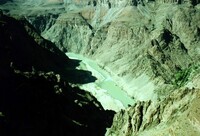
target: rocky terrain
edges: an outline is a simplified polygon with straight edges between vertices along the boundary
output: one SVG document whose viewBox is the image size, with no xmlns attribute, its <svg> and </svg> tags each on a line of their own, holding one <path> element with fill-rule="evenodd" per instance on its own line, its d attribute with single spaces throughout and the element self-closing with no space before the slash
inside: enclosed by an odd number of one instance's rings
<svg viewBox="0 0 200 136">
<path fill-rule="evenodd" d="M 71 52 L 80 54 L 93 60 L 102 68 L 107 71 L 115 82 L 131 97 L 137 102 L 125 110 L 122 110 L 115 115 L 112 127 L 107 131 L 106 135 L 126 136 L 133 135 L 184 135 L 199 136 L 199 125 L 198 108 L 200 83 L 199 85 L 200 75 L 199 61 L 200 55 L 200 0 L 110 0 L 106 1 L 102 0 L 86 0 L 82 1 L 76 0 L 48 0 L 44 1 L 38 0 L 30 0 L 26 1 L 14 0 L 3 4 L 0 7 L 5 14 L 17 17 L 25 17 L 43 37 L 55 43 L 58 48 L 64 52 Z"/>
<path fill-rule="evenodd" d="M 128 110 L 123 110 L 117 113 L 114 118 L 112 127 L 108 130 L 106 135 L 113 136 L 127 136 L 131 135 L 150 136 L 158 136 L 156 135 L 163 136 L 167 135 L 182 136 L 196 136 L 200 135 L 199 126 L 200 126 L 199 122 L 200 120 L 199 116 L 200 112 L 198 104 L 200 100 L 199 94 L 199 90 L 195 89 L 190 89 L 180 89 L 175 91 L 163 100 L 156 102 L 149 101 L 145 101 L 139 102 L 132 107 L 127 109 Z"/>
<path fill-rule="evenodd" d="M 0 136 L 31 136 L 42 135 L 55 136 L 78 135 L 102 135 L 106 132 L 106 128 L 111 125 L 114 112 L 112 111 L 105 111 L 99 102 L 88 92 L 86 92 L 77 88 L 73 88 L 68 84 L 75 82 L 81 84 L 83 81 L 77 80 L 74 76 L 90 78 L 86 71 L 79 71 L 74 68 L 80 63 L 73 60 L 71 60 L 52 43 L 42 38 L 28 22 L 22 18 L 17 20 L 2 14 L 1 11 L 0 16 L 0 93 Z M 88 80 L 83 80 L 86 82 L 91 82 Z"/>
<path fill-rule="evenodd" d="M 25 16 L 43 36 L 56 44 L 61 50 L 71 52 L 82 54 L 94 60 L 111 74 L 122 88 L 131 96 L 138 100 L 155 100 L 159 97 L 165 97 L 166 93 L 174 88 L 184 85 L 191 74 L 192 69 L 198 67 L 199 49 L 199 8 L 198 1 L 149 1 L 137 2 L 124 0 L 120 2 L 116 1 L 104 2 L 97 1 L 92 2 L 88 1 L 81 2 L 75 1 L 59 2 L 46 6 L 48 4 L 39 4 L 42 6 L 33 6 L 32 9 L 25 10 L 21 13 L 13 9 L 8 14 Z M 29 3 L 25 2 L 21 8 L 28 7 Z M 48 8 L 52 8 L 51 12 Z M 36 11 L 40 11 L 39 15 Z M 179 80 L 180 77 L 184 79 Z M 38 4 L 39 2 L 34 2 Z"/>
</svg>

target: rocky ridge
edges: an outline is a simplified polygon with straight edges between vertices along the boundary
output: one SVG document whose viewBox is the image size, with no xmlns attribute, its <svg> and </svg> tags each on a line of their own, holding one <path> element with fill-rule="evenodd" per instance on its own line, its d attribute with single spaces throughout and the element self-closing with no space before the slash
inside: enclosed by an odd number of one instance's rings
<svg viewBox="0 0 200 136">
<path fill-rule="evenodd" d="M 42 34 L 45 38 L 50 39 L 61 49 L 65 51 L 73 52 L 82 54 L 96 61 L 108 71 L 109 71 L 121 87 L 131 96 L 139 100 L 154 100 L 163 95 L 167 92 L 178 86 L 184 86 L 190 76 L 190 71 L 200 64 L 198 63 L 199 53 L 198 49 L 199 39 L 199 9 L 198 0 L 194 6 L 186 2 L 176 3 L 176 1 L 164 1 L 160 3 L 157 1 L 142 2 L 145 4 L 139 4 L 135 6 L 125 4 L 125 6 L 114 6 L 110 8 L 104 6 L 104 2 L 99 2 L 95 5 L 79 2 L 78 3 L 71 1 L 71 4 L 79 5 L 78 8 L 72 8 L 69 3 L 66 6 L 66 13 L 60 13 L 58 17 L 55 17 L 53 23 L 51 17 L 49 17 L 49 23 L 47 20 L 47 29 L 43 28 Z M 40 23 L 34 23 L 33 18 L 30 21 L 34 24 L 43 24 L 42 22 L 41 15 L 38 19 L 36 16 L 35 20 L 40 20 Z M 111 5 L 114 4 L 121 3 L 116 1 L 110 1 Z M 143 93 L 149 94 L 144 98 Z M 142 79 L 143 83 L 138 84 Z M 129 1 L 121 1 L 125 3 Z M 184 81 L 176 81 L 180 79 Z M 47 16 L 51 16 L 49 13 Z"/>
<path fill-rule="evenodd" d="M 163 136 L 167 134 L 175 135 L 179 136 L 180 135 L 184 136 L 191 135 L 195 136 L 199 135 L 199 130 L 198 128 L 200 119 L 198 115 L 200 111 L 198 110 L 199 94 L 199 90 L 193 89 L 183 88 L 175 91 L 163 100 L 157 102 L 147 101 L 143 102 L 139 102 L 134 105 L 126 110 L 127 111 L 123 110 L 117 113 L 114 118 L 112 127 L 108 130 L 106 135 L 113 136 L 126 136 L 133 135 L 144 136 L 146 135 L 151 136 L 158 135 Z"/>
<path fill-rule="evenodd" d="M 199 50 L 200 32 L 200 6 L 198 0 L 184 0 L 138 1 L 130 1 L 126 0 L 120 1 L 64 1 L 59 5 L 53 7 L 57 9 L 55 13 L 44 10 L 37 16 L 32 15 L 32 13 L 21 14 L 22 16 L 26 15 L 26 17 L 41 33 L 46 39 L 50 39 L 62 50 L 82 54 L 98 62 L 101 67 L 107 70 L 123 89 L 132 97 L 139 102 L 131 107 L 116 114 L 112 127 L 108 130 L 107 135 L 163 135 L 167 134 L 176 135 L 199 135 L 198 99 L 199 81 L 199 60 L 200 54 Z M 11 9 L 7 14 L 13 14 Z M 44 5 L 39 5 L 47 9 Z"/>
<path fill-rule="evenodd" d="M 53 43 L 42 38 L 26 20 L 22 19 L 15 19 L 2 14 L 2 11 L 0 14 L 0 63 L 0 109 L 0 136 L 13 136 L 11 135 L 19 136 L 26 135 L 30 136 L 41 135 L 55 136 L 78 135 L 102 135 L 106 132 L 106 127 L 110 127 L 114 111 L 105 111 L 97 100 L 88 92 L 83 91 L 78 88 L 72 88 L 69 83 L 74 82 L 78 82 L 81 84 L 80 80 L 74 79 L 74 75 L 75 77 L 87 76 L 84 78 L 90 78 L 89 74 L 85 74 L 87 71 L 79 71 L 75 69 L 79 62 L 75 62 L 66 57 L 64 53 L 59 50 Z M 88 80 L 84 80 L 84 82 L 89 82 Z"/>
</svg>

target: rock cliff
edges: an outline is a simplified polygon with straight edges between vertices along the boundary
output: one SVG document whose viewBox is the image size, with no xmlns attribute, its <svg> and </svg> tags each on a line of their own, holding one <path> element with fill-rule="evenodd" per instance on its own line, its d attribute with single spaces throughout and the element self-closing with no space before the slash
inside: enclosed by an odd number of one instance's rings
<svg viewBox="0 0 200 136">
<path fill-rule="evenodd" d="M 21 2 L 15 2 L 15 6 L 11 2 L 4 4 L 1 8 L 7 14 L 18 16 L 23 16 L 41 33 L 43 37 L 50 40 L 54 43 L 64 52 L 72 52 L 81 54 L 95 61 L 104 69 L 108 71 L 121 88 L 138 102 L 134 105 L 116 114 L 114 118 L 112 127 L 108 130 L 107 135 L 145 135 L 163 135 L 167 134 L 172 135 L 199 135 L 199 126 L 198 107 L 199 95 L 200 49 L 200 0 L 92 0 L 87 0 L 83 1 L 77 0 L 63 1 L 39 1 L 34 3 L 38 6 L 30 7 L 28 2 L 24 2 L 21 8 L 25 10 L 22 14 L 17 9 Z M 9 7 L 14 7 L 14 8 L 8 11 Z"/>
<path fill-rule="evenodd" d="M 134 1 L 93 1 L 94 5 L 89 1 L 71 1 L 65 2 L 64 6 L 66 12 L 57 11 L 60 13 L 55 15 L 52 13 L 46 12 L 36 17 L 29 15 L 27 17 L 32 24 L 38 29 L 45 38 L 49 39 L 57 45 L 62 50 L 82 54 L 98 62 L 105 69 L 110 72 L 121 87 L 131 96 L 138 100 L 154 100 L 177 87 L 185 85 L 190 77 L 193 69 L 199 65 L 198 59 L 199 57 L 199 16 L 200 14 L 198 1 L 174 1 L 136 1 L 138 4 L 126 4 Z M 108 2 L 112 5 L 116 5 L 110 7 L 106 6 Z M 146 96 L 143 95 L 145 92 Z"/>
<path fill-rule="evenodd" d="M 90 77 L 82 71 L 75 70 L 75 66 L 79 63 L 71 60 L 52 43 L 42 38 L 28 22 L 24 19 L 17 20 L 2 14 L 2 11 L 0 14 L 0 81 L 0 136 L 20 136 L 24 135 L 29 136 L 43 135 L 54 136 L 79 135 L 103 135 L 107 129 L 105 128 L 110 126 L 114 112 L 104 110 L 99 102 L 89 93 L 77 88 L 73 88 L 69 85 L 69 81 L 79 82 L 76 80 L 71 80 L 76 76 L 80 77 L 80 75 Z M 70 74 L 74 74 L 71 77 Z"/>
<path fill-rule="evenodd" d="M 157 135 L 161 136 L 168 135 L 184 136 L 188 135 L 199 136 L 199 121 L 200 119 L 198 115 L 199 113 L 198 107 L 199 99 L 199 90 L 193 89 L 183 88 L 175 91 L 163 100 L 156 103 L 151 101 L 141 102 L 136 103 L 133 107 L 129 108 L 125 111 L 123 110 L 115 115 L 112 127 L 108 130 L 106 135 L 111 136 L 127 136 L 131 135 L 142 136 L 153 136 Z"/>
</svg>

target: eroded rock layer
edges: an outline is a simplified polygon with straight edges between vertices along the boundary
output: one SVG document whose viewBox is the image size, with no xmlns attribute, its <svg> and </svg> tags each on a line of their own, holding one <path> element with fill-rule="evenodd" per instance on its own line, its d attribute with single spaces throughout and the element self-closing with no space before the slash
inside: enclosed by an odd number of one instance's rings
<svg viewBox="0 0 200 136">
<path fill-rule="evenodd" d="M 130 108 L 125 111 L 123 110 L 115 115 L 112 127 L 108 130 L 106 135 L 111 136 L 124 136 L 135 135 L 144 136 L 148 135 L 149 136 L 153 136 L 158 135 L 163 136 L 167 134 L 175 135 L 179 136 L 184 135 L 184 136 L 189 135 L 199 136 L 199 119 L 200 121 L 199 114 L 199 105 L 196 103 L 199 103 L 199 90 L 191 89 L 186 89 L 181 89 L 177 90 L 161 101 L 156 102 L 149 101 L 143 102 L 139 102 Z"/>
<path fill-rule="evenodd" d="M 85 71 L 79 71 L 74 69 L 78 62 L 74 62 L 65 56 L 65 54 L 58 49 L 53 43 L 42 38 L 25 19 L 17 20 L 2 14 L 1 11 L 0 18 L 0 128 L 0 136 L 20 136 L 24 135 L 29 136 L 43 135 L 54 136 L 79 135 L 97 135 L 102 136 L 106 131 L 106 127 L 110 126 L 114 112 L 104 110 L 99 102 L 88 92 L 83 91 L 78 88 L 72 88 L 69 84 L 69 82 L 79 82 L 75 77 L 76 77 L 89 78 Z M 94 122 L 98 122 L 95 126 Z"/>
<path fill-rule="evenodd" d="M 199 9 L 199 5 L 194 6 L 193 5 L 183 1 L 179 4 L 174 1 L 164 1 L 160 3 L 156 1 L 145 1 L 135 6 L 126 3 L 122 8 L 119 1 L 110 1 L 111 5 L 114 3 L 120 5 L 109 8 L 103 4 L 107 2 L 97 2 L 97 5 L 87 5 L 87 2 L 75 2 L 71 1 L 71 4 L 75 4 L 76 6 L 65 5 L 66 11 L 65 13 L 61 12 L 59 16 L 51 15 L 52 13 L 41 15 L 35 18 L 27 16 L 32 23 L 39 29 L 44 37 L 54 42 L 61 50 L 82 54 L 97 61 L 104 68 L 111 73 L 113 77 L 128 94 L 138 100 L 154 100 L 164 95 L 174 88 L 186 85 L 188 80 L 192 76 L 191 71 L 200 65 L 198 61 L 199 55 L 199 20 L 200 13 Z M 44 17 L 44 19 L 47 25 L 44 25 L 42 17 Z M 125 3 L 129 1 L 121 1 Z M 77 4 L 79 8 L 76 8 Z M 145 92 L 146 96 L 143 95 Z"/>
<path fill-rule="evenodd" d="M 10 2 L 5 4 L 1 7 L 6 14 L 18 16 L 24 16 L 41 33 L 43 37 L 52 41 L 64 52 L 72 52 L 81 54 L 94 60 L 104 69 L 110 73 L 112 77 L 127 94 L 132 97 L 138 102 L 126 110 L 123 110 L 115 115 L 112 127 L 108 130 L 107 135 L 125 136 L 134 135 L 181 135 L 191 135 L 198 136 L 199 132 L 198 101 L 199 101 L 200 57 L 200 0 L 92 0 L 88 0 L 82 1 L 78 0 L 54 1 L 39 1 L 30 1 L 24 2 L 20 8 L 25 9 L 23 13 L 18 11 L 17 6 L 11 10 L 7 10 L 14 5 Z M 30 7 L 30 3 L 35 3 L 32 5 L 38 5 Z M 20 5 L 20 2 L 15 2 L 16 5 Z M 26 10 L 28 6 L 30 10 Z"/>
</svg>

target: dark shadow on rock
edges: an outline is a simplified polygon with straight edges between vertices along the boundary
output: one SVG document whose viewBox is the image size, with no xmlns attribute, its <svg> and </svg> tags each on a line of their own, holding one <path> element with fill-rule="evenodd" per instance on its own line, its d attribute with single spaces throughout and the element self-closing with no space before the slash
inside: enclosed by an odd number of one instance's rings
<svg viewBox="0 0 200 136">
<path fill-rule="evenodd" d="M 23 19 L 19 21 L 7 16 L 3 15 L 0 19 L 0 41 L 1 45 L 0 46 L 1 50 L 0 52 L 2 55 L 4 54 L 5 61 L 7 58 L 7 62 L 13 62 L 16 68 L 25 71 L 31 71 L 33 67 L 36 71 L 46 71 L 44 72 L 53 71 L 61 75 L 62 78 L 72 83 L 83 84 L 93 82 L 97 79 L 92 76 L 91 72 L 82 70 L 77 70 L 76 67 L 79 66 L 80 60 L 74 60 L 70 59 L 62 52 L 51 42 L 42 38 L 36 31 L 27 21 Z M 9 65 L 11 64 L 6 64 Z"/>
<path fill-rule="evenodd" d="M 8 2 L 13 2 L 13 0 L 1 0 L 0 3 L 0 4 L 4 4 Z"/>
<path fill-rule="evenodd" d="M 71 59 L 69 59 L 69 61 L 68 68 L 73 69 L 74 69 L 79 66 L 80 66 L 80 64 L 81 60 Z"/>
<path fill-rule="evenodd" d="M 84 70 L 80 70 L 74 69 L 76 70 L 68 70 L 68 80 L 70 83 L 83 84 L 94 82 L 98 79 L 97 78 L 91 75 L 93 74 L 89 71 Z"/>
<path fill-rule="evenodd" d="M 6 75 L 3 80 L 0 76 L 0 81 L 2 84 L 0 87 L 0 112 L 2 112 L 3 116 L 0 116 L 0 127 L 1 125 L 0 134 L 2 136 L 34 136 L 38 135 L 51 136 L 67 136 L 65 135 L 74 136 L 102 136 L 106 133 L 106 128 L 111 126 L 112 120 L 114 115 L 114 111 L 105 111 L 101 105 L 96 98 L 89 93 L 79 89 L 70 87 L 66 82 L 61 79 L 61 81 L 56 81 L 57 76 L 53 73 L 38 72 L 22 72 L 18 70 L 14 70 L 14 71 L 10 68 L 8 68 Z"/>
<path fill-rule="evenodd" d="M 113 111 L 105 111 L 95 97 L 88 92 L 69 86 L 68 80 L 74 80 L 74 82 L 91 82 L 95 81 L 90 72 L 86 71 L 72 69 L 78 65 L 80 61 L 76 61 L 72 64 L 70 59 L 61 52 L 54 46 L 45 40 L 32 30 L 32 28 L 23 21 L 18 21 L 10 17 L 4 16 L 0 18 L 0 136 L 81 136 L 102 136 L 106 133 L 106 128 L 111 126 L 112 120 L 114 113 Z M 85 76 L 89 76 L 86 79 Z"/>
<path fill-rule="evenodd" d="M 67 69 L 64 74 L 68 78 L 62 77 L 66 80 L 71 83 L 76 84 L 85 84 L 89 83 L 94 82 L 98 79 L 97 78 L 93 76 L 91 72 L 86 70 L 82 70 L 76 69 L 79 65 L 80 67 L 80 64 L 81 60 L 71 59 L 68 60 L 69 62 Z"/>
</svg>

